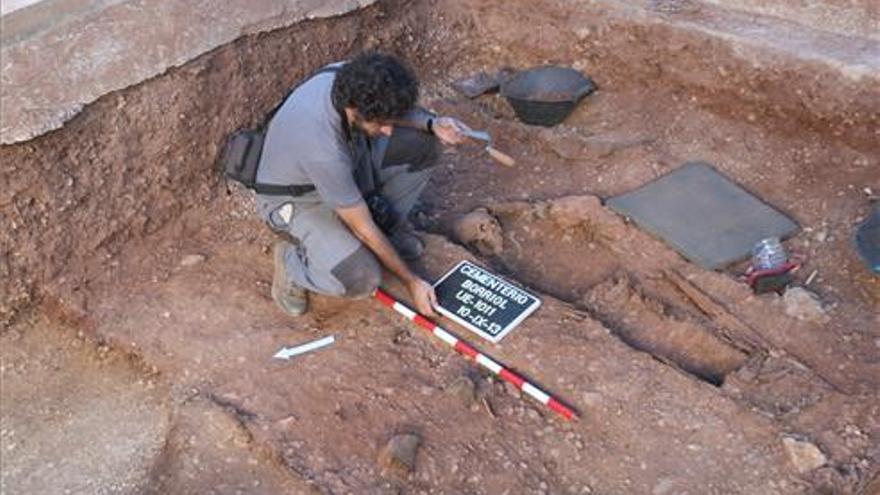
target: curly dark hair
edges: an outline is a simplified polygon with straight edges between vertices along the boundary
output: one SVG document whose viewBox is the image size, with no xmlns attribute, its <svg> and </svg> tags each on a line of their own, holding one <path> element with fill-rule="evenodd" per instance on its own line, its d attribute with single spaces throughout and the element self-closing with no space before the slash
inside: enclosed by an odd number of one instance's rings
<svg viewBox="0 0 880 495">
<path fill-rule="evenodd" d="M 401 117 L 415 106 L 419 91 L 419 82 L 410 68 L 394 56 L 377 52 L 367 52 L 359 55 L 343 66 L 336 76 L 332 91 L 333 104 L 338 108 L 353 107 L 368 121 L 393 119 Z"/>
</svg>

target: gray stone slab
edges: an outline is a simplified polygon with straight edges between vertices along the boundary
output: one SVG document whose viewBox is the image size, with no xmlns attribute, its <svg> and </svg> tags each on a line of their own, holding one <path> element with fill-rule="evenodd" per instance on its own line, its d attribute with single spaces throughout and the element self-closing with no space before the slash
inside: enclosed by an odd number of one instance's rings
<svg viewBox="0 0 880 495">
<path fill-rule="evenodd" d="M 717 269 L 748 257 L 752 247 L 758 240 L 768 237 L 784 238 L 798 231 L 799 227 L 796 223 L 722 175 L 709 165 L 701 162 L 692 162 L 636 190 L 609 199 L 606 204 L 615 211 L 632 219 L 637 225 L 662 239 L 689 260 L 707 269 Z"/>
<path fill-rule="evenodd" d="M 727 0 L 702 0 L 706 2 L 728 8 L 790 20 L 812 28 L 829 31 L 849 36 L 862 36 L 880 40 L 880 3 L 876 0 L 758 0 L 738 0 L 734 2 Z"/>
<path fill-rule="evenodd" d="M 371 5 L 374 0 L 44 0 L 6 9 L 0 19 L 0 57 L 2 64 L 0 81 L 0 144 L 9 144 L 28 140 L 59 127 L 82 110 L 84 106 L 111 92 L 137 84 L 245 35 L 289 26 L 305 20 L 337 16 Z"/>
</svg>

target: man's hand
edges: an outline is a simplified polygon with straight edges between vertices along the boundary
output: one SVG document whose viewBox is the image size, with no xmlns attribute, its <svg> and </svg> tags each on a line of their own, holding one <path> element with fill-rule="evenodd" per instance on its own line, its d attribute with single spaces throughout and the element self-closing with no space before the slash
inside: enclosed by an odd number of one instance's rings
<svg viewBox="0 0 880 495">
<path fill-rule="evenodd" d="M 444 144 L 451 145 L 456 145 L 462 142 L 467 138 L 461 132 L 471 130 L 467 125 L 452 117 L 439 117 L 434 119 L 432 128 L 433 132 Z"/>
<path fill-rule="evenodd" d="M 437 318 L 438 314 L 432 309 L 437 306 L 437 299 L 433 287 L 427 282 L 420 278 L 416 277 L 406 285 L 408 289 L 418 312 L 425 316 Z"/>
<path fill-rule="evenodd" d="M 426 316 L 433 317 L 437 316 L 433 309 L 437 302 L 433 287 L 425 281 L 414 274 L 399 256 L 386 237 L 375 224 L 365 203 L 361 202 L 351 207 L 339 208 L 335 210 L 341 219 L 357 238 L 363 242 L 377 257 L 379 261 L 405 284 L 415 304 L 418 311 Z"/>
</svg>

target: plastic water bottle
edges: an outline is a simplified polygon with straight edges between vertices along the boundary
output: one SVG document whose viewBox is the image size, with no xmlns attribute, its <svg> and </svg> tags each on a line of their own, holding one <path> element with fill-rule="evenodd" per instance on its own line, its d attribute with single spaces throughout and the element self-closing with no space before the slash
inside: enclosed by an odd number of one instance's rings
<svg viewBox="0 0 880 495">
<path fill-rule="evenodd" d="M 763 239 L 756 243 L 752 250 L 752 266 L 757 270 L 763 271 L 776 269 L 782 266 L 788 261 L 788 257 L 782 244 L 779 238 L 773 237 Z"/>
</svg>

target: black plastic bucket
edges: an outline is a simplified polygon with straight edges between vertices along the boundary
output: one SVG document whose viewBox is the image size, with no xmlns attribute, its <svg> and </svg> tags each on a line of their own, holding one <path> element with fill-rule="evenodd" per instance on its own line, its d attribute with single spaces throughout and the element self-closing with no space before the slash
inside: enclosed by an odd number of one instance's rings
<svg viewBox="0 0 880 495">
<path fill-rule="evenodd" d="M 553 126 L 563 121 L 574 109 L 582 98 L 595 91 L 596 87 L 592 80 L 575 70 L 567 67 L 545 66 L 519 72 L 501 85 L 501 93 L 510 103 L 519 119 L 528 124 L 546 126 Z"/>
</svg>

